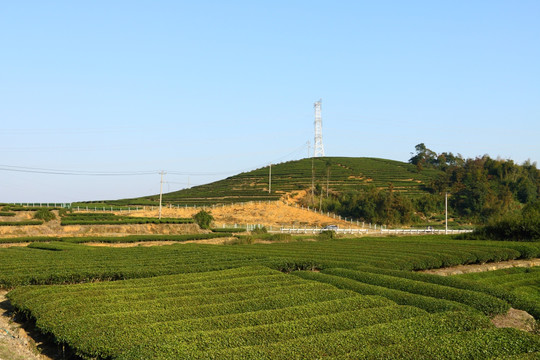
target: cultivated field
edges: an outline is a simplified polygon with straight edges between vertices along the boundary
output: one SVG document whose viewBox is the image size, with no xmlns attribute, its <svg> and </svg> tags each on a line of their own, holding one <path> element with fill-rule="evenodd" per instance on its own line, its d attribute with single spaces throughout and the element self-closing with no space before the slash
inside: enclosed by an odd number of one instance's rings
<svg viewBox="0 0 540 360">
<path fill-rule="evenodd" d="M 538 319 L 540 316 L 540 267 L 513 268 L 504 269 L 482 273 L 473 273 L 455 276 L 458 278 L 473 280 L 478 282 L 498 289 L 515 297 L 519 303 L 518 306 L 525 310 Z"/>
<path fill-rule="evenodd" d="M 0 249 L 0 286 L 11 290 L 7 296 L 18 311 L 35 320 L 40 331 L 52 334 L 57 341 L 85 358 L 140 359 L 214 358 L 219 359 L 361 359 L 423 359 L 536 358 L 540 351 L 540 339 L 537 335 L 514 329 L 498 328 L 489 321 L 492 317 L 537 301 L 489 283 L 456 277 L 444 277 L 411 271 L 457 265 L 540 257 L 540 244 L 525 243 L 452 240 L 446 237 L 418 237 L 343 239 L 248 245 L 220 245 L 176 244 L 156 247 L 112 248 L 93 247 L 63 239 L 55 242 L 35 242 L 26 247 Z"/>
<path fill-rule="evenodd" d="M 304 191 L 312 186 L 312 159 L 304 159 L 272 165 L 272 193 L 268 194 L 269 176 L 269 168 L 265 167 L 252 171 L 243 173 L 209 184 L 197 186 L 191 188 L 169 193 L 163 195 L 163 200 L 168 203 L 178 204 L 201 205 L 222 204 L 253 201 L 278 200 L 287 194 Z M 433 180 L 441 171 L 433 169 L 425 169 L 422 173 L 418 173 L 413 165 L 397 161 L 374 158 L 322 157 L 313 159 L 313 171 L 315 182 L 326 188 L 327 184 L 331 191 L 342 192 L 368 186 L 387 187 L 392 182 L 395 190 L 413 196 L 425 193 L 420 186 Z M 158 202 L 159 196 L 148 196 L 139 198 L 111 201 L 107 204 L 121 205 L 126 204 L 154 205 Z"/>
</svg>

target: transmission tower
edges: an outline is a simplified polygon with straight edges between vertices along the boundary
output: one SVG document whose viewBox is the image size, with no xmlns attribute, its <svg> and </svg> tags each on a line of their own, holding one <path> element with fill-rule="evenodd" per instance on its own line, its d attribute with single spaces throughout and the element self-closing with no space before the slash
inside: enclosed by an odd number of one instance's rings
<svg viewBox="0 0 540 360">
<path fill-rule="evenodd" d="M 319 157 L 324 156 L 324 149 L 322 135 L 322 126 L 321 107 L 322 99 L 314 103 L 315 113 L 315 120 L 314 124 L 315 126 L 314 149 L 314 157 Z"/>
</svg>

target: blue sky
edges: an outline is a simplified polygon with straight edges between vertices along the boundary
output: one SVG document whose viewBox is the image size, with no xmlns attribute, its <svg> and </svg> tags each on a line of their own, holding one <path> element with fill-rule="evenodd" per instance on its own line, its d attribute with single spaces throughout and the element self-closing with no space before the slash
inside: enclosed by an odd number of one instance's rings
<svg viewBox="0 0 540 360">
<path fill-rule="evenodd" d="M 379 157 L 407 161 L 416 144 L 422 142 L 436 152 L 450 151 L 470 158 L 484 154 L 521 161 L 540 161 L 540 1 L 270 1 L 193 1 L 10 1 L 0 8 L 0 165 L 82 172 L 152 172 L 146 175 L 125 176 L 52 175 L 0 170 L 0 202 L 40 202 L 112 199 L 159 193 L 159 170 L 166 170 L 164 191 L 173 191 L 191 185 L 204 183 L 276 162 L 307 157 L 307 141 L 313 142 L 313 103 L 322 97 L 323 139 L 327 156 Z"/>
</svg>

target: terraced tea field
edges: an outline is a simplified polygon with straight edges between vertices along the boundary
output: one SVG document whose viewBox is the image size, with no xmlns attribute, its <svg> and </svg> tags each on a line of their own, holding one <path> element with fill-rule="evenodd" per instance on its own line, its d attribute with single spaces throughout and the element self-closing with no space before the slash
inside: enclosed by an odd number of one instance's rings
<svg viewBox="0 0 540 360">
<path fill-rule="evenodd" d="M 12 289 L 7 296 L 18 310 L 36 321 L 36 326 L 84 358 L 91 359 L 412 359 L 440 359 L 537 358 L 540 354 L 540 337 L 520 330 L 496 328 L 489 319 L 521 304 L 506 289 L 484 282 L 457 277 L 444 277 L 410 271 L 452 265 L 540 256 L 540 244 L 478 241 L 461 241 L 435 237 L 409 237 L 405 238 L 371 238 L 246 245 L 217 245 L 181 244 L 149 248 L 99 248 L 63 241 L 32 244 L 28 247 L 0 249 L 0 285 Z"/>
<path fill-rule="evenodd" d="M 276 200 L 286 193 L 309 189 L 312 183 L 312 158 L 272 165 L 272 194 L 268 194 L 268 186 L 269 168 L 267 167 L 243 173 L 212 183 L 169 193 L 163 195 L 163 202 L 175 204 L 196 204 L 200 205 L 267 200 Z M 421 185 L 429 182 L 439 174 L 439 170 L 427 169 L 418 173 L 413 165 L 397 161 L 373 158 L 319 157 L 313 159 L 315 181 L 326 188 L 327 183 L 331 191 L 340 192 L 357 189 L 364 186 L 388 187 L 389 183 L 393 184 L 395 190 L 414 196 L 423 193 Z M 146 205 L 155 204 L 160 196 L 148 196 L 140 198 L 108 202 L 108 204 L 137 204 Z"/>
</svg>

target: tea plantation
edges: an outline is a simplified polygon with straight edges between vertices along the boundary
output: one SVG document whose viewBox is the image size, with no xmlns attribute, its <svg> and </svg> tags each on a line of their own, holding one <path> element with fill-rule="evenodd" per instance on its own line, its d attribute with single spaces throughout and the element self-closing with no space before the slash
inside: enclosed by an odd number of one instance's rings
<svg viewBox="0 0 540 360">
<path fill-rule="evenodd" d="M 272 165 L 272 194 L 268 194 L 269 167 L 266 167 L 243 173 L 215 182 L 169 193 L 163 195 L 163 202 L 177 204 L 195 204 L 202 205 L 209 204 L 269 200 L 278 200 L 283 194 L 310 188 L 312 183 L 312 158 Z M 418 174 L 414 165 L 392 160 L 372 158 L 330 157 L 313 158 L 313 165 L 315 182 L 325 186 L 328 184 L 333 191 L 342 192 L 350 190 L 356 190 L 360 187 L 373 186 L 386 188 L 392 182 L 394 190 L 413 196 L 423 193 L 422 184 L 426 184 L 433 180 L 441 171 L 434 169 L 427 169 Z M 107 204 L 136 204 L 147 205 L 156 204 L 159 200 L 159 195 L 138 198 L 107 202 Z"/>
<path fill-rule="evenodd" d="M 442 277 L 411 271 L 460 264 L 539 257 L 540 245 L 508 242 L 462 241 L 439 237 L 406 237 L 401 238 L 370 238 L 245 245 L 220 245 L 178 244 L 158 247 L 108 248 L 92 247 L 67 241 L 36 242 L 27 247 L 0 248 L 0 285 L 9 289 L 8 298 L 18 311 L 35 321 L 37 327 L 84 358 L 95 359 L 437 359 L 537 358 L 540 354 L 540 337 L 520 330 L 495 328 L 489 318 L 523 304 L 499 284 L 459 277 Z M 535 277 L 521 280 L 521 284 L 538 284 Z M 531 303 L 538 304 L 538 299 L 530 298 Z"/>
<path fill-rule="evenodd" d="M 509 300 L 515 304 L 515 307 L 525 310 L 536 318 L 540 318 L 540 268 L 535 267 L 531 268 L 514 268 L 504 269 L 482 273 L 473 273 L 455 276 L 456 278 L 473 280 L 499 290 L 501 293 L 505 293 Z"/>
</svg>

